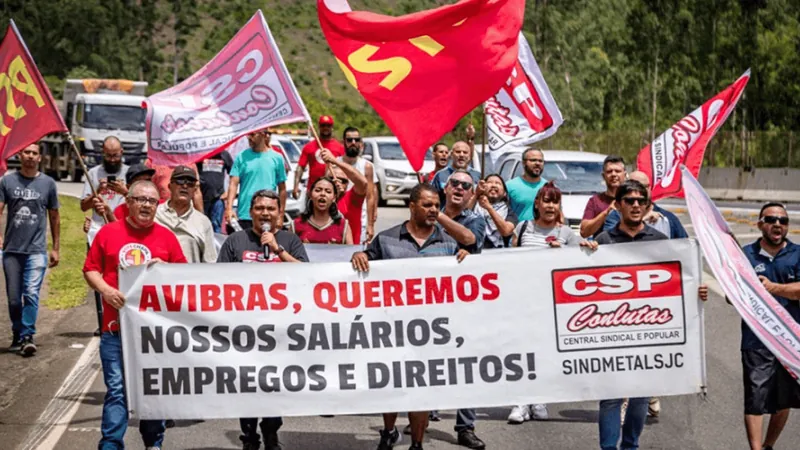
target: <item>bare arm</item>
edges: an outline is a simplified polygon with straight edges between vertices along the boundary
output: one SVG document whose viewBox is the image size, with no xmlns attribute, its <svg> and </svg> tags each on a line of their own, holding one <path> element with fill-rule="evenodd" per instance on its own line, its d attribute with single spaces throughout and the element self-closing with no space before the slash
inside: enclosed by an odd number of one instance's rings
<svg viewBox="0 0 800 450">
<path fill-rule="evenodd" d="M 297 199 L 298 195 L 294 193 L 299 193 L 300 186 L 302 178 L 303 173 L 305 168 L 299 164 L 298 164 L 295 171 L 295 178 L 293 192 L 293 196 Z"/>
<path fill-rule="evenodd" d="M 194 209 L 195 209 L 201 212 L 204 212 L 202 193 L 198 186 L 195 190 L 195 192 L 193 198 L 193 203 Z"/>
<path fill-rule="evenodd" d="M 356 169 L 352 166 L 342 161 L 336 159 L 328 149 L 322 151 L 322 159 L 328 164 L 337 165 L 344 172 L 347 177 L 353 184 L 353 189 L 355 193 L 362 196 L 366 196 L 368 184 L 366 177 L 363 175 Z"/>
<path fill-rule="evenodd" d="M 606 210 L 605 210 L 592 219 L 582 220 L 580 227 L 580 231 L 581 237 L 587 238 L 593 235 L 602 229 L 604 223 L 611 211 L 615 210 L 614 201 Z"/>
<path fill-rule="evenodd" d="M 367 197 L 367 209 L 368 225 L 374 225 L 377 219 L 377 190 L 374 181 L 374 166 L 371 164 L 367 164 L 365 172 L 365 176 L 368 184 Z"/>
<path fill-rule="evenodd" d="M 280 201 L 279 207 L 281 219 L 281 223 L 282 223 L 287 201 L 287 195 L 286 186 L 285 182 L 283 182 L 278 184 L 279 197 Z"/>
<path fill-rule="evenodd" d="M 51 209 L 47 211 L 50 225 L 53 244 L 50 254 L 50 258 L 49 267 L 55 267 L 59 261 L 60 239 L 60 214 L 58 209 Z"/>
<path fill-rule="evenodd" d="M 496 211 L 491 206 L 487 201 L 487 206 L 481 205 L 484 209 L 486 209 L 494 223 L 496 224 L 498 230 L 503 237 L 508 237 L 514 233 L 514 227 L 513 223 L 507 221 Z"/>
<path fill-rule="evenodd" d="M 226 206 L 225 204 L 226 209 L 225 216 L 229 222 L 233 216 L 233 205 L 238 189 L 239 181 L 239 177 L 231 176 L 229 181 L 228 196 Z"/>
<path fill-rule="evenodd" d="M 439 212 L 437 219 L 438 223 L 444 228 L 446 232 L 460 244 L 464 246 L 474 245 L 476 241 L 475 235 L 467 228 L 451 219 L 445 213 Z"/>
<path fill-rule="evenodd" d="M 759 278 L 765 288 L 770 294 L 780 296 L 790 300 L 800 300 L 800 282 L 796 282 L 783 284 L 772 282 L 765 277 L 759 275 Z"/>
</svg>

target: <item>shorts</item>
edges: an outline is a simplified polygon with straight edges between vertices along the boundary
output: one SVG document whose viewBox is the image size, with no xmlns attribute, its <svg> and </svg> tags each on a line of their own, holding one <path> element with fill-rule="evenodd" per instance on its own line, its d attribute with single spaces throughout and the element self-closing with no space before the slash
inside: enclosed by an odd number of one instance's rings
<svg viewBox="0 0 800 450">
<path fill-rule="evenodd" d="M 749 415 L 773 414 L 778 411 L 791 408 L 800 408 L 800 385 L 795 379 L 771 352 L 766 349 L 749 349 L 742 351 L 743 380 L 744 388 L 744 414 Z"/>
</svg>

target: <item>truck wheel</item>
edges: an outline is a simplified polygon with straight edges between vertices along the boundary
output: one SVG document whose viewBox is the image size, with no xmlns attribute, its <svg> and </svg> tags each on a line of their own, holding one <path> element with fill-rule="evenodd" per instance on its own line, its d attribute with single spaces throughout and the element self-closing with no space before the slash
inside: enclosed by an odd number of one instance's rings
<svg viewBox="0 0 800 450">
<path fill-rule="evenodd" d="M 73 169 L 71 180 L 72 178 L 72 182 L 79 183 L 82 181 L 83 175 L 83 171 L 78 168 Z"/>
</svg>

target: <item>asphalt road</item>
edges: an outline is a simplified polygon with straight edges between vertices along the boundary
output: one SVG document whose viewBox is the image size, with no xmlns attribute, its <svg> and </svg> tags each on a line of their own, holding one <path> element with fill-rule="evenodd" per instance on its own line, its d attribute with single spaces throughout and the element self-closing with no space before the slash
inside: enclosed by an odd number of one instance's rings
<svg viewBox="0 0 800 450">
<path fill-rule="evenodd" d="M 710 280 L 712 293 L 705 310 L 708 381 L 707 395 L 692 395 L 663 398 L 661 416 L 647 425 L 641 441 L 642 449 L 747 449 L 742 422 L 742 403 L 738 316 L 713 289 L 714 281 Z M 476 432 L 491 449 L 597 449 L 597 402 L 550 404 L 550 419 L 542 422 L 530 422 L 516 426 L 506 424 L 508 408 L 480 409 Z M 335 450 L 375 448 L 382 421 L 379 415 L 329 417 L 287 417 L 279 436 L 286 449 L 305 450 L 326 449 Z M 85 394 L 63 395 L 64 406 L 77 406 L 77 411 L 70 421 L 62 424 L 60 440 L 45 447 L 69 450 L 95 448 L 100 435 L 100 420 L 105 390 L 101 376 L 96 376 Z M 215 420 L 204 422 L 179 422 L 176 428 L 168 430 L 164 448 L 204 450 L 240 448 L 238 422 L 234 420 Z M 453 411 L 445 411 L 441 422 L 431 424 L 425 445 L 428 450 L 456 449 Z M 407 218 L 407 208 L 399 206 L 380 209 L 378 227 L 382 230 Z M 800 441 L 800 426 L 791 418 L 777 449 L 797 448 Z M 23 412 L 24 406 L 17 406 L 21 418 L 15 422 L 15 415 L 6 413 L 2 417 L 6 423 L 15 423 L 17 430 L 26 429 L 30 437 L 37 429 Z M 743 241 L 751 241 L 758 233 L 747 220 L 733 223 L 734 230 Z M 136 424 L 133 420 L 126 438 L 126 447 L 142 448 Z M 62 381 L 58 378 L 41 382 L 40 391 L 55 393 Z M 80 192 L 80 184 L 61 183 L 61 190 Z M 95 360 L 89 368 L 96 373 L 99 368 L 99 360 Z M 396 449 L 405 449 L 409 443 L 407 439 Z M 92 337 L 77 341 L 90 345 Z M 398 425 L 404 426 L 407 419 L 401 418 Z M 683 222 L 688 224 L 688 217 L 680 216 Z M 491 324 L 499 329 L 503 324 Z"/>
</svg>

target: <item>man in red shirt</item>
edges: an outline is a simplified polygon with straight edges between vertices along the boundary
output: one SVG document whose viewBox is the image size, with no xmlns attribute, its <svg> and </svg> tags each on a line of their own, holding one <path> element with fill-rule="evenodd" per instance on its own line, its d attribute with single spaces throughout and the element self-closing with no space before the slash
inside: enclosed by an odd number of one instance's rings
<svg viewBox="0 0 800 450">
<path fill-rule="evenodd" d="M 305 167 L 309 166 L 309 174 L 307 182 L 307 186 L 312 186 L 315 180 L 325 175 L 326 168 L 325 163 L 322 159 L 319 147 L 316 140 L 313 139 L 304 146 L 296 168 L 294 188 L 292 194 L 295 199 L 299 198 L 300 192 L 300 184 Z M 320 140 L 324 148 L 328 149 L 333 153 L 335 157 L 340 157 L 345 154 L 345 150 L 342 144 L 333 137 L 333 126 L 334 122 L 332 116 L 324 115 L 319 118 L 319 130 Z"/>
<path fill-rule="evenodd" d="M 347 221 L 352 232 L 353 242 L 356 243 L 361 242 L 361 231 L 362 211 L 368 190 L 368 182 L 366 177 L 360 173 L 357 169 L 341 160 L 337 159 L 332 152 L 327 149 L 322 149 L 320 156 L 323 162 L 323 166 L 328 163 L 331 168 L 338 193 L 337 206 L 338 210 Z M 353 183 L 352 189 L 347 190 L 349 182 Z M 310 182 L 308 186 L 313 186 Z"/>
<path fill-rule="evenodd" d="M 100 450 L 123 448 L 128 421 L 128 411 L 124 387 L 122 356 L 118 310 L 123 307 L 125 300 L 124 294 L 119 291 L 118 269 L 124 269 L 130 266 L 160 262 L 175 263 L 187 263 L 178 241 L 170 230 L 154 222 L 159 196 L 158 188 L 150 181 L 137 181 L 129 189 L 126 201 L 130 214 L 123 220 L 110 223 L 100 229 L 93 242 L 83 268 L 84 276 L 90 287 L 102 295 L 104 307 L 100 351 L 104 380 L 107 387 L 107 393 L 104 400 L 101 427 L 102 436 L 98 446 Z M 161 448 L 166 424 L 163 420 L 141 420 L 139 430 L 146 448 Z"/>
</svg>

